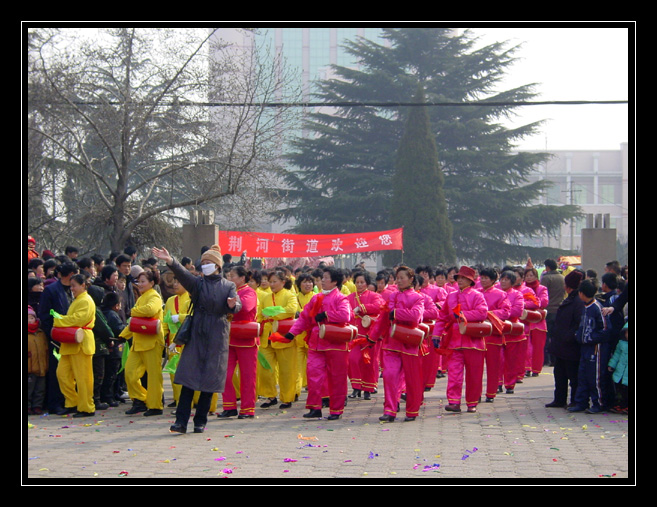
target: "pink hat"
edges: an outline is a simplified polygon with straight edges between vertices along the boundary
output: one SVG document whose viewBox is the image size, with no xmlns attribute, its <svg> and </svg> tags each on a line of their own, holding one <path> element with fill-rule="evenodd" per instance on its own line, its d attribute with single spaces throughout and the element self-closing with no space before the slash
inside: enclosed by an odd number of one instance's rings
<svg viewBox="0 0 657 507">
<path fill-rule="evenodd" d="M 36 317 L 36 313 L 34 309 L 29 305 L 28 306 L 28 315 L 32 315 Z"/>
</svg>

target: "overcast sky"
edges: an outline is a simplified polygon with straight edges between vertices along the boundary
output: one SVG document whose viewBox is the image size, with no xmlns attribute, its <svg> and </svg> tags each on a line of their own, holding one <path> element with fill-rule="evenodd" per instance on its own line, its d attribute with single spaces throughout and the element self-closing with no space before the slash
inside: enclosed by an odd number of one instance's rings
<svg viewBox="0 0 657 507">
<path fill-rule="evenodd" d="M 634 54 L 634 40 L 628 40 L 630 30 L 620 27 L 539 27 L 525 28 L 482 27 L 470 29 L 486 44 L 496 40 L 523 43 L 523 47 L 516 55 L 520 60 L 509 69 L 501 90 L 535 82 L 539 95 L 535 100 L 548 101 L 587 100 L 630 100 L 630 104 L 610 105 L 578 105 L 526 106 L 519 110 L 522 116 L 512 120 L 519 125 L 542 119 L 546 120 L 541 134 L 521 142 L 518 149 L 535 150 L 617 150 L 622 142 L 630 142 L 628 120 L 630 111 L 634 114 L 633 94 L 634 90 L 634 60 L 630 61 L 630 48 Z"/>
</svg>

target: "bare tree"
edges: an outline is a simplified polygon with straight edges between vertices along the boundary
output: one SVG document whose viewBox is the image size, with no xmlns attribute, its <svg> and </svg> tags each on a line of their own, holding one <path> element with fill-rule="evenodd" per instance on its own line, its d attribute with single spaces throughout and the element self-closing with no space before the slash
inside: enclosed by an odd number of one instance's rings
<svg viewBox="0 0 657 507">
<path fill-rule="evenodd" d="M 59 190 L 51 195 L 65 207 L 63 217 L 68 230 L 75 230 L 80 241 L 104 236 L 112 249 L 121 249 L 141 227 L 190 206 L 232 206 L 244 198 L 260 195 L 278 179 L 281 167 L 278 150 L 283 143 L 283 133 L 290 130 L 294 112 L 290 107 L 267 107 L 274 96 L 282 103 L 294 102 L 297 92 L 290 85 L 291 79 L 281 62 L 258 53 L 263 50 L 255 44 L 249 52 L 237 52 L 214 36 L 215 30 L 116 28 L 89 34 L 60 30 L 39 30 L 31 46 L 30 85 L 40 89 L 31 95 L 29 129 L 38 143 L 41 164 L 56 168 L 61 181 L 51 184 Z"/>
</svg>

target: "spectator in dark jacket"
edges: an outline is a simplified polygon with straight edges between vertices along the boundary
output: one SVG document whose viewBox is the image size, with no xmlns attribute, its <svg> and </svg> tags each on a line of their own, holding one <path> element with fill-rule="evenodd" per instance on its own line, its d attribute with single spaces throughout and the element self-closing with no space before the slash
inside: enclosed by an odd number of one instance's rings
<svg viewBox="0 0 657 507">
<path fill-rule="evenodd" d="M 567 295 L 557 310 L 549 351 L 555 362 L 553 371 L 555 384 L 554 397 L 553 401 L 547 404 L 546 407 L 566 407 L 568 399 L 568 387 L 570 384 L 570 395 L 571 405 L 574 401 L 577 387 L 578 370 L 580 354 L 580 345 L 576 342 L 575 334 L 579 326 L 584 305 L 579 297 L 577 289 L 585 274 L 578 270 L 573 270 L 565 278 L 565 291 Z"/>
</svg>

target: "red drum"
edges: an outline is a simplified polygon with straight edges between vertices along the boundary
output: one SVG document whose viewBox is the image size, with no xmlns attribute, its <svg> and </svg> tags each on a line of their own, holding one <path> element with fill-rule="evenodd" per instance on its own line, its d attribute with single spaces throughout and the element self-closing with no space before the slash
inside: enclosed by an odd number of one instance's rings
<svg viewBox="0 0 657 507">
<path fill-rule="evenodd" d="M 142 334 L 152 335 L 155 334 L 159 334 L 161 325 L 160 319 L 154 318 L 131 317 L 129 327 L 130 331 Z"/>
<path fill-rule="evenodd" d="M 76 327 L 53 327 L 51 331 L 51 335 L 52 339 L 61 343 L 82 343 L 84 336 L 84 329 Z"/>
<path fill-rule="evenodd" d="M 258 337 L 260 334 L 260 323 L 253 321 L 231 321 L 230 326 L 230 338 L 241 339 L 249 339 Z"/>
<path fill-rule="evenodd" d="M 503 334 L 505 335 L 518 336 L 524 334 L 525 331 L 524 326 L 521 322 L 504 321 L 504 325 Z"/>
<path fill-rule="evenodd" d="M 425 322 L 421 322 L 423 323 L 418 324 L 418 328 L 422 330 L 424 334 L 423 338 L 428 338 L 431 330 L 432 329 L 431 324 Z"/>
<path fill-rule="evenodd" d="M 390 336 L 395 339 L 403 343 L 416 346 L 420 344 L 424 338 L 426 329 L 419 327 L 420 326 L 413 328 L 397 323 L 392 324 Z"/>
<path fill-rule="evenodd" d="M 283 336 L 288 333 L 296 321 L 296 319 L 283 319 L 281 320 L 274 320 L 272 323 L 272 332 L 277 332 Z"/>
<path fill-rule="evenodd" d="M 522 315 L 521 320 L 531 323 L 536 323 L 540 322 L 546 317 L 547 311 L 543 309 L 537 310 L 524 310 Z"/>
<path fill-rule="evenodd" d="M 357 337 L 358 332 L 358 328 L 349 324 L 342 324 L 322 323 L 319 327 L 319 337 L 334 343 L 346 343 Z"/>
<path fill-rule="evenodd" d="M 492 324 L 488 320 L 483 322 L 477 322 L 459 323 L 459 330 L 461 334 L 474 337 L 485 337 L 491 335 L 493 328 Z"/>
</svg>

